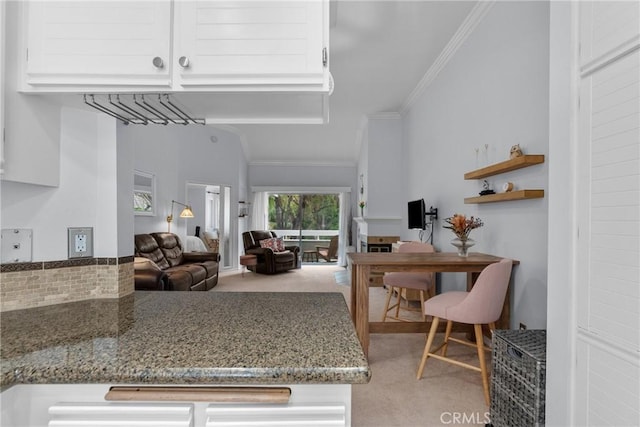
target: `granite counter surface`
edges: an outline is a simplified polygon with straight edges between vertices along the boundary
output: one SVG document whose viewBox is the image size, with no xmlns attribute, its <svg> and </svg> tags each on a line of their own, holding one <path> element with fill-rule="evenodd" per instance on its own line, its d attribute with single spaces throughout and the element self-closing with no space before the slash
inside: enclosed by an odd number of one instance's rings
<svg viewBox="0 0 640 427">
<path fill-rule="evenodd" d="M 358 341 L 342 293 L 319 293 L 137 292 L 124 298 L 93 300 L 1 313 L 1 388 L 21 383 L 199 384 L 300 384 L 319 383 L 344 384 L 367 383 L 370 378 L 369 365 Z"/>
</svg>

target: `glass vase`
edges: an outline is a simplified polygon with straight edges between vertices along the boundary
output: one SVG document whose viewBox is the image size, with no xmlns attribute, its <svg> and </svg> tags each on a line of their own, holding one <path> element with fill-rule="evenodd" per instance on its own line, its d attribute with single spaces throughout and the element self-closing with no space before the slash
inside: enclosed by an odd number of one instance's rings
<svg viewBox="0 0 640 427">
<path fill-rule="evenodd" d="M 451 241 L 451 244 L 455 246 L 457 248 L 458 252 L 458 256 L 463 257 L 467 257 L 469 248 L 475 245 L 475 241 L 472 239 L 468 238 L 464 239 L 456 238 Z"/>
</svg>

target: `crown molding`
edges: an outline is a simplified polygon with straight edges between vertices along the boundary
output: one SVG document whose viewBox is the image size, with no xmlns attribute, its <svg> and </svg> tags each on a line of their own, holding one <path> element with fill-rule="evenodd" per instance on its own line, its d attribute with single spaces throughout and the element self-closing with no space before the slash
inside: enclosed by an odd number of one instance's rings
<svg viewBox="0 0 640 427">
<path fill-rule="evenodd" d="M 379 112 L 381 113 L 376 113 L 370 114 L 366 116 L 368 120 L 386 120 L 399 119 L 403 116 L 398 112 Z"/>
<path fill-rule="evenodd" d="M 260 192 L 283 193 L 324 194 L 349 193 L 352 191 L 351 187 L 337 186 L 328 186 L 324 187 L 310 186 L 251 186 L 251 192 Z"/>
<path fill-rule="evenodd" d="M 400 113 L 402 114 L 406 113 L 434 80 L 477 26 L 483 19 L 495 2 L 495 0 L 482 0 L 478 2 L 467 16 L 454 35 L 420 81 L 416 87 L 401 106 Z"/>
<path fill-rule="evenodd" d="M 325 161 L 321 162 L 307 161 L 297 161 L 293 160 L 291 161 L 257 161 L 249 162 L 249 166 L 264 166 L 287 167 L 355 167 L 356 163 L 353 161 Z"/>
</svg>

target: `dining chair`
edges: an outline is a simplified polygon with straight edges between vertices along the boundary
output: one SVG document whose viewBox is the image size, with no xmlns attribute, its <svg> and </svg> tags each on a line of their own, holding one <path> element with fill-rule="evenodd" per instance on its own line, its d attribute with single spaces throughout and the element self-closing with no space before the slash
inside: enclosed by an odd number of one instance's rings
<svg viewBox="0 0 640 427">
<path fill-rule="evenodd" d="M 387 273 L 383 276 L 383 282 L 388 291 L 382 318 L 382 322 L 391 319 L 399 321 L 410 321 L 412 320 L 400 317 L 400 309 L 411 311 L 420 311 L 423 322 L 425 319 L 424 308 L 425 300 L 435 295 L 435 286 L 434 273 L 391 272 Z M 405 242 L 399 246 L 398 252 L 405 253 L 433 253 L 434 249 L 431 244 L 416 242 Z M 420 300 L 420 308 L 414 308 L 409 305 L 408 299 L 405 306 L 402 306 L 403 290 L 406 298 L 406 290 L 414 290 L 418 291 Z M 390 306 L 391 298 L 395 295 L 397 299 L 395 303 Z M 395 309 L 395 314 L 390 316 L 389 311 Z"/>
<path fill-rule="evenodd" d="M 512 268 L 512 261 L 508 259 L 503 259 L 499 262 L 489 265 L 480 274 L 470 292 L 453 291 L 440 294 L 426 301 L 424 311 L 425 315 L 434 316 L 417 374 L 417 379 L 421 379 L 426 362 L 429 357 L 445 361 L 458 366 L 477 371 L 481 373 L 486 405 L 490 404 L 488 376 L 484 352 L 491 350 L 484 345 L 482 325 L 488 325 L 492 332 L 495 328 L 495 323 L 500 317 L 508 287 Z M 446 356 L 449 341 L 477 348 L 479 367 L 450 358 Z M 475 345 L 467 341 L 451 337 L 452 323 L 455 322 L 474 325 Z M 444 342 L 434 349 L 431 349 L 440 319 L 447 320 Z M 441 354 L 435 353 L 441 349 Z"/>
</svg>

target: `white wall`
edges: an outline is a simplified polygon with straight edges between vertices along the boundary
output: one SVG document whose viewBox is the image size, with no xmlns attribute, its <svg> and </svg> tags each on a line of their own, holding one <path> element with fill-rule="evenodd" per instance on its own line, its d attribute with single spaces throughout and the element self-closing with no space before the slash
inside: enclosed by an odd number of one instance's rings
<svg viewBox="0 0 640 427">
<path fill-rule="evenodd" d="M 5 30 L 6 22 L 6 9 L 5 2 L 0 2 L 0 70 L 2 70 L 0 73 L 0 129 L 4 130 L 4 121 L 5 111 L 4 107 L 5 101 L 4 90 L 5 82 L 5 48 L 6 34 Z M 2 175 L 4 171 L 4 138 L 0 138 L 0 175 Z"/>
<path fill-rule="evenodd" d="M 435 226 L 434 241 L 437 250 L 453 251 L 450 241 L 454 236 L 450 231 L 442 228 L 442 218 L 458 213 L 477 216 L 485 222 L 484 227 L 474 230 L 470 236 L 477 242 L 474 250 L 518 259 L 521 263 L 514 271 L 511 292 L 511 326 L 516 327 L 522 321 L 529 328 L 545 328 L 546 322 L 548 194 L 548 163 L 488 178 L 495 190 L 500 190 L 504 182 L 511 181 L 519 188 L 545 188 L 547 197 L 540 199 L 465 206 L 463 199 L 476 195 L 481 189 L 481 182 L 463 180 L 464 172 L 509 158 L 509 147 L 518 143 L 527 154 L 548 154 L 548 128 L 549 4 L 542 2 L 497 2 L 440 73 L 404 116 L 405 156 L 403 163 L 408 169 L 408 183 L 405 197 L 406 201 L 424 197 L 427 204 L 438 208 L 440 217 Z M 441 283 L 444 290 L 463 289 L 465 285 L 463 275 L 443 274 Z M 404 229 L 401 234 L 406 238 L 416 238 L 409 230 Z"/>
<path fill-rule="evenodd" d="M 132 237 L 134 234 L 134 216 L 132 212 L 132 197 L 134 185 L 134 178 L 133 174 L 134 166 L 134 153 L 133 145 L 118 141 L 119 127 L 125 126 L 116 122 L 115 128 L 117 145 L 117 190 L 118 212 L 117 232 L 118 238 L 118 252 L 119 256 L 125 256 L 133 255 Z M 112 123 L 117 121 L 111 119 Z"/>
<path fill-rule="evenodd" d="M 264 164 L 250 164 L 248 170 L 250 186 L 307 187 L 347 187 L 355 188 L 355 178 L 356 170 L 355 166 L 341 165 L 318 165 Z"/>
<path fill-rule="evenodd" d="M 4 110 L 5 140 L 2 148 L 4 159 L 2 180 L 42 185 L 55 186 L 60 185 L 60 139 L 61 125 L 60 121 L 61 107 L 45 97 L 34 95 L 24 95 L 17 92 L 19 70 L 17 64 L 19 64 L 18 55 L 23 54 L 18 48 L 19 7 L 21 2 L 9 1 L 6 5 L 6 28 L 2 28 L 5 32 L 0 31 L 0 35 L 6 43 L 5 48 L 5 68 L 1 70 L 5 71 Z"/>
<path fill-rule="evenodd" d="M 550 6 L 550 56 L 549 167 L 549 217 L 554 219 L 549 224 L 547 331 L 547 343 L 546 426 L 571 426 L 571 415 L 574 410 L 571 388 L 575 356 L 572 333 L 575 319 L 572 286 L 572 248 L 575 227 L 573 223 L 574 203 L 573 193 L 575 170 L 572 143 L 574 120 L 572 116 L 577 77 L 573 73 L 576 40 L 572 36 L 572 5 L 568 2 L 552 2 Z"/>
<path fill-rule="evenodd" d="M 200 236 L 206 230 L 205 226 L 206 216 L 206 186 L 197 186 L 189 185 L 187 189 L 187 196 L 184 202 L 188 203 L 191 207 L 195 218 L 185 222 L 187 223 L 187 234 L 192 236 L 195 235 L 195 227 L 200 225 Z M 182 206 L 177 205 L 174 215 L 176 218 L 183 208 Z"/>
<path fill-rule="evenodd" d="M 113 257 L 131 255 L 132 252 L 118 252 L 118 194 L 116 174 L 117 164 L 115 133 L 115 123 L 112 119 L 93 113 L 63 107 L 60 119 L 60 187 L 51 187 L 2 181 L 2 228 L 33 228 L 33 261 L 47 261 L 67 259 L 67 227 L 94 227 L 94 257 Z"/>
<path fill-rule="evenodd" d="M 355 211 L 361 216 L 358 201 L 363 200 L 367 203 L 364 210 L 364 221 L 366 221 L 366 233 L 364 228 L 360 227 L 357 233 L 372 236 L 400 236 L 402 212 L 407 209 L 403 190 L 406 185 L 406 174 L 401 166 L 403 158 L 402 120 L 400 114 L 379 114 L 369 116 L 365 122 L 366 128 L 362 130 L 362 137 L 358 173 L 358 187 L 361 183 L 359 175 L 363 175 L 364 185 L 363 195 L 358 188 Z"/>
<path fill-rule="evenodd" d="M 398 190 L 404 187 L 404 174 L 397 172 L 397 167 L 402 160 L 403 147 L 402 138 L 402 123 L 398 114 L 390 116 L 369 116 L 368 121 L 368 130 L 367 134 L 368 148 L 367 188 L 364 188 L 368 195 L 366 210 L 366 216 L 387 218 L 392 217 L 400 217 L 406 206 L 402 192 Z"/>
<path fill-rule="evenodd" d="M 186 187 L 187 182 L 202 184 L 223 185 L 232 187 L 232 219 L 237 217 L 238 189 L 247 187 L 246 162 L 238 137 L 232 133 L 208 126 L 155 125 L 143 126 L 128 125 L 118 127 L 118 143 L 133 146 L 134 169 L 154 174 L 156 178 L 156 216 L 135 216 L 133 234 L 167 231 L 166 218 L 171 208 L 171 199 L 183 203 L 187 200 Z M 183 219 L 178 216 L 183 207 L 176 205 L 171 231 L 181 236 L 186 236 L 186 225 L 199 219 Z M 210 139 L 214 134 L 219 142 L 213 143 Z M 232 233 L 236 232 L 237 228 L 233 226 Z"/>
</svg>

